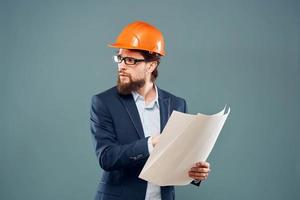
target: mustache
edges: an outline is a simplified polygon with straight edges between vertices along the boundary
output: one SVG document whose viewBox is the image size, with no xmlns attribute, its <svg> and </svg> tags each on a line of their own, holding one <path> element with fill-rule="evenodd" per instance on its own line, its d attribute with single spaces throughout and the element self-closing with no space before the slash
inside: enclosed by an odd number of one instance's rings
<svg viewBox="0 0 300 200">
<path fill-rule="evenodd" d="M 125 72 L 122 72 L 122 71 L 117 74 L 120 76 L 125 76 L 130 77 L 130 74 L 129 74 Z"/>
</svg>

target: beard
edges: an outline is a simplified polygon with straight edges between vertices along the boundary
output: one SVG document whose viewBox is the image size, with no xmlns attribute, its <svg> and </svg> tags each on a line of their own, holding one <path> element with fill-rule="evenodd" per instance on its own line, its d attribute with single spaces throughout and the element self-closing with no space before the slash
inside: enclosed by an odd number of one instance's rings
<svg viewBox="0 0 300 200">
<path fill-rule="evenodd" d="M 118 93 L 122 95 L 127 95 L 132 93 L 130 92 L 136 91 L 140 88 L 144 86 L 145 85 L 145 81 L 146 80 L 142 79 L 133 80 L 131 75 L 129 74 L 124 74 L 124 71 L 123 74 L 130 80 L 127 82 L 122 82 L 119 75 L 118 74 L 117 87 Z"/>
</svg>

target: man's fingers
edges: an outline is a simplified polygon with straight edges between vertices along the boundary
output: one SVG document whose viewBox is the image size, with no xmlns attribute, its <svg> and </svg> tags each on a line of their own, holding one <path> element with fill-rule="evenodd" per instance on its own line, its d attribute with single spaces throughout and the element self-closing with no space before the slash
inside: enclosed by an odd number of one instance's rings
<svg viewBox="0 0 300 200">
<path fill-rule="evenodd" d="M 151 136 L 151 142 L 154 148 L 159 142 L 160 138 L 160 134 L 156 134 L 158 135 Z"/>
<path fill-rule="evenodd" d="M 190 172 L 189 174 L 196 177 L 207 177 L 208 175 L 208 173 L 202 173 L 194 172 Z"/>
<path fill-rule="evenodd" d="M 189 177 L 190 177 L 196 180 L 206 180 L 208 176 L 210 171 L 211 171 L 210 166 L 210 164 L 209 163 L 204 161 L 199 161 L 201 162 L 197 162 L 194 167 L 191 168 L 189 172 Z"/>
<path fill-rule="evenodd" d="M 204 161 L 199 161 L 201 162 L 197 162 L 196 165 L 198 167 L 204 167 L 209 168 L 210 166 L 210 164 L 209 163 Z"/>
<path fill-rule="evenodd" d="M 194 179 L 197 180 L 203 180 L 207 179 L 208 175 L 208 173 L 203 173 L 193 172 L 189 172 L 189 176 Z"/>
<path fill-rule="evenodd" d="M 210 172 L 210 169 L 208 168 L 202 168 L 196 167 L 192 167 L 190 171 L 195 172 L 204 172 L 205 173 Z"/>
</svg>

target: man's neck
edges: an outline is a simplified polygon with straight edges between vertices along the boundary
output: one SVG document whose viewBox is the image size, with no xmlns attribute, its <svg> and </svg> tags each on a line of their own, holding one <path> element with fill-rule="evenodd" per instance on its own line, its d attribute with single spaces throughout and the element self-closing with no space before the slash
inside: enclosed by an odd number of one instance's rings
<svg viewBox="0 0 300 200">
<path fill-rule="evenodd" d="M 156 95 L 156 92 L 155 87 L 153 82 L 149 81 L 150 82 L 146 82 L 144 86 L 136 91 L 140 94 L 140 95 L 144 97 L 145 103 L 147 104 L 151 102 L 155 99 Z"/>
</svg>

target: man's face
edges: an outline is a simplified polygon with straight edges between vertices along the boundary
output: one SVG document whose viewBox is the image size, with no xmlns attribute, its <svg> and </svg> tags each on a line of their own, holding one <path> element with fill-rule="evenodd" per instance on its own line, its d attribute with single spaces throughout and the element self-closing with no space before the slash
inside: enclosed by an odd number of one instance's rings
<svg viewBox="0 0 300 200">
<path fill-rule="evenodd" d="M 132 65 L 126 65 L 124 60 L 120 63 L 118 63 L 118 77 L 117 88 L 119 93 L 122 94 L 129 94 L 133 91 L 135 91 L 144 86 L 145 82 L 146 82 L 147 70 L 147 64 L 149 63 L 143 62 L 137 62 L 136 64 Z M 118 53 L 122 58 L 127 57 L 138 59 L 144 59 L 144 57 L 139 53 L 131 50 L 125 49 L 120 49 Z"/>
</svg>

